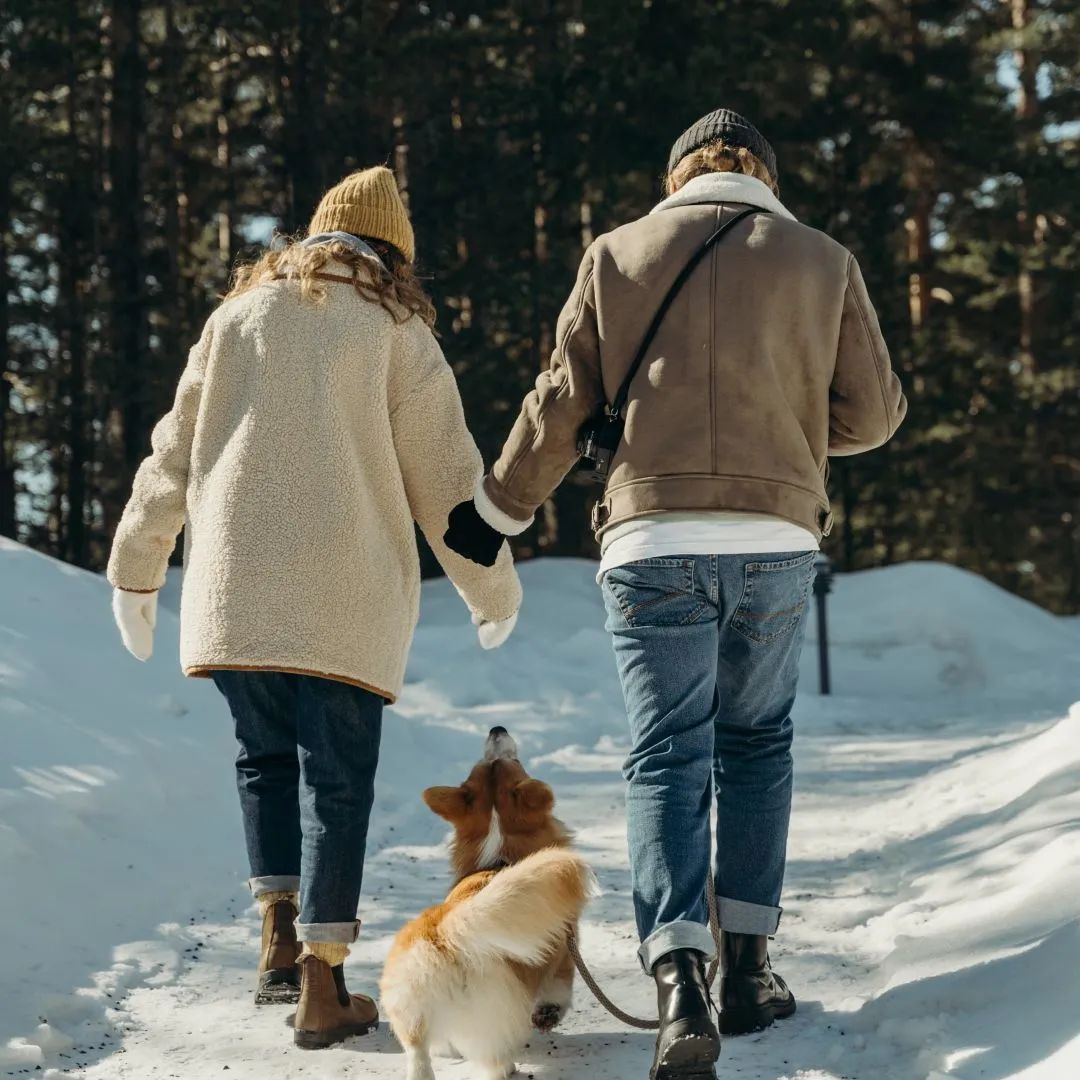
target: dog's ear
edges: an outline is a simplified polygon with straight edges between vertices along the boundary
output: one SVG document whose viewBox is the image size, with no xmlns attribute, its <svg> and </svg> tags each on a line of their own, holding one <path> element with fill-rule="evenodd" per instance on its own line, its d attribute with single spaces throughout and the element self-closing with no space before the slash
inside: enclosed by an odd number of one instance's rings
<svg viewBox="0 0 1080 1080">
<path fill-rule="evenodd" d="M 550 812 L 555 804 L 555 798 L 552 789 L 545 783 L 539 780 L 531 778 L 518 783 L 515 791 L 519 804 L 523 809 L 533 812 Z"/>
<path fill-rule="evenodd" d="M 434 813 L 448 821 L 452 822 L 464 816 L 468 803 L 467 793 L 460 787 L 449 787 L 438 786 L 429 788 L 423 792 L 423 799 L 426 804 Z"/>
</svg>

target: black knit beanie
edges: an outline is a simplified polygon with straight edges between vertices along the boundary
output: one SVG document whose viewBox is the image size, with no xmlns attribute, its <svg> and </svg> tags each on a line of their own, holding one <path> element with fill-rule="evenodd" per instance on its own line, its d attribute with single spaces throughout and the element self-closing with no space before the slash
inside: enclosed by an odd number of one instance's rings
<svg viewBox="0 0 1080 1080">
<path fill-rule="evenodd" d="M 750 121 L 732 110 L 718 109 L 700 119 L 682 134 L 672 148 L 668 165 L 669 175 L 685 156 L 714 141 L 722 140 L 730 145 L 747 149 L 765 165 L 774 180 L 778 179 L 776 157 L 771 145 Z"/>
</svg>

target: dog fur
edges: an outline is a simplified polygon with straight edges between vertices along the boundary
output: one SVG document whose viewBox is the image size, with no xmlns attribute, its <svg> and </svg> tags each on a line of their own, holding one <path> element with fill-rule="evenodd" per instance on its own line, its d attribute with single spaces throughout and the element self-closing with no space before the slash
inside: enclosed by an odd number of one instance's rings
<svg viewBox="0 0 1080 1080">
<path fill-rule="evenodd" d="M 433 787 L 424 793 L 425 804 L 454 827 L 451 858 L 456 883 L 444 902 L 427 910 L 400 931 L 388 957 L 381 983 L 381 1001 L 395 1033 L 407 1053 L 407 1080 L 435 1080 L 431 1053 L 453 1051 L 474 1064 L 478 1080 L 501 1080 L 515 1072 L 515 1057 L 533 1028 L 549 1032 L 570 1008 L 574 969 L 566 942 L 595 886 L 593 875 L 581 858 L 569 849 L 571 834 L 553 815 L 554 796 L 550 786 L 529 776 L 518 760 L 516 745 L 504 729 L 495 728 L 488 738 L 484 756 L 461 787 Z"/>
</svg>

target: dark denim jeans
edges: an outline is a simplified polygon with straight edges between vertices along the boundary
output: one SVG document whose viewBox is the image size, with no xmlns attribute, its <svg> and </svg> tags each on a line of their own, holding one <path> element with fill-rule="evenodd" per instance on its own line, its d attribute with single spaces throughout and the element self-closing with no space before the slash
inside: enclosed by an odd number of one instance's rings
<svg viewBox="0 0 1080 1080">
<path fill-rule="evenodd" d="M 636 918 L 642 944 L 639 956 L 647 972 L 664 953 L 683 947 L 714 955 L 704 892 L 709 866 L 711 805 L 717 804 L 717 848 L 713 865 L 722 927 L 731 932 L 772 935 L 778 927 L 792 792 L 791 721 L 815 552 L 761 555 L 692 556 L 650 559 L 613 569 L 604 576 L 603 593 L 631 729 L 632 749 L 626 763 L 628 830 Z"/>
<path fill-rule="evenodd" d="M 362 688 L 314 676 L 265 671 L 215 671 L 212 678 L 229 703 L 240 748 L 235 765 L 254 895 L 280 890 L 300 891 L 299 937 L 308 942 L 353 942 L 358 932 L 357 914 L 380 743 L 384 699 Z"/>
</svg>

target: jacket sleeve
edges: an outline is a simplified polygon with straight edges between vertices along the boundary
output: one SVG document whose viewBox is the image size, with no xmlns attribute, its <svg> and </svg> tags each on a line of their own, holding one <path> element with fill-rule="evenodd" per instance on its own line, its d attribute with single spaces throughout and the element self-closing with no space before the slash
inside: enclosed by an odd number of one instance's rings
<svg viewBox="0 0 1080 1080">
<path fill-rule="evenodd" d="M 509 547 L 504 541 L 494 566 L 484 567 L 455 553 L 443 541 L 452 508 L 475 497 L 483 475 L 482 458 L 467 427 L 457 382 L 433 335 L 415 317 L 399 329 L 401 350 L 391 361 L 394 368 L 390 396 L 391 422 L 395 449 L 411 513 L 424 534 L 437 559 L 472 613 L 484 621 L 501 621 L 514 615 L 521 605 L 522 592 Z"/>
<path fill-rule="evenodd" d="M 580 426 L 604 403 L 594 285 L 594 257 L 592 247 L 585 253 L 573 291 L 558 320 L 555 346 L 549 368 L 537 378 L 534 390 L 526 396 L 519 416 L 490 475 L 485 479 L 483 491 L 476 504 L 480 513 L 492 526 L 512 536 L 528 527 L 538 507 L 551 495 L 578 459 L 577 442 Z"/>
<path fill-rule="evenodd" d="M 891 367 L 890 358 L 858 264 L 853 256 L 849 262 L 847 284 L 844 297 L 836 364 L 830 391 L 830 420 L 829 453 L 835 456 L 852 455 L 881 446 L 893 436 L 906 415 L 907 403 L 899 379 Z"/>
<path fill-rule="evenodd" d="M 168 561 L 185 520 L 189 463 L 205 373 L 213 337 L 212 318 L 207 324 L 199 341 L 192 349 L 177 388 L 173 408 L 156 424 L 151 437 L 152 453 L 141 464 L 135 476 L 132 492 L 115 534 L 107 570 L 107 578 L 114 587 L 133 592 L 151 592 L 160 589 L 165 581 Z"/>
</svg>

